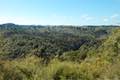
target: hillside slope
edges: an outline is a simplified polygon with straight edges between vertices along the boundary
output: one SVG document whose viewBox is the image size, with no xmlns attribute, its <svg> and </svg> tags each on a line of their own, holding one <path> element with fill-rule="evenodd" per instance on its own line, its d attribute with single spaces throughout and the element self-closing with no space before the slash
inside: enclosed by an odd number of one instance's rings
<svg viewBox="0 0 120 80">
<path fill-rule="evenodd" d="M 48 30 L 48 27 L 46 32 L 46 28 L 45 27 L 45 33 L 42 29 L 42 31 L 34 32 L 34 30 L 28 29 L 22 32 L 21 33 L 20 29 L 16 30 L 10 29 L 11 30 L 6 29 L 2 29 L 0 33 L 0 45 L 1 49 L 0 56 L 0 80 L 119 80 L 120 78 L 120 69 L 119 71 L 120 65 L 120 34 L 120 29 L 118 28 L 112 31 L 111 32 L 112 29 L 106 29 L 102 28 L 102 29 L 95 28 L 95 30 L 91 29 L 93 30 L 88 29 L 87 27 L 87 31 L 90 30 L 92 34 L 89 34 L 89 32 L 86 33 L 86 30 L 81 33 L 81 35 L 78 31 L 79 35 L 75 33 L 74 34 L 74 29 L 68 28 L 68 29 L 73 31 L 73 33 L 64 32 L 60 32 L 56 30 L 56 32 Z M 63 50 L 59 56 L 58 54 L 58 50 L 57 53 L 52 52 L 49 54 L 54 54 L 54 58 L 53 55 L 44 54 L 49 52 L 52 50 L 52 51 L 57 48 L 59 51 Z M 34 53 L 37 48 L 37 52 L 39 49 L 44 52 L 43 53 L 42 56 L 38 56 L 40 55 Z M 80 40 L 81 44 L 77 49 L 73 49 L 79 44 Z M 96 31 L 100 33 L 98 36 L 95 36 Z M 101 31 L 104 31 L 109 33 L 107 33 L 102 34 Z M 42 47 L 46 46 L 47 47 L 41 49 L 41 45 Z M 98 38 L 99 35 L 102 35 L 100 34 L 104 35 Z M 85 33 L 88 35 L 83 35 Z M 108 31 L 111 31 L 110 34 Z M 66 49 L 68 50 L 64 50 L 64 48 Z M 12 56 L 14 55 L 15 57 Z"/>
</svg>

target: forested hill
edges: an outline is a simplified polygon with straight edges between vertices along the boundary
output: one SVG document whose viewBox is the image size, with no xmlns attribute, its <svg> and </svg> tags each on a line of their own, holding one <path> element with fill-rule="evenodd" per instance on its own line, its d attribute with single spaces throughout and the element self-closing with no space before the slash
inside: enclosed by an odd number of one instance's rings
<svg viewBox="0 0 120 80">
<path fill-rule="evenodd" d="M 7 23 L 3 24 L 0 24 L 0 28 L 7 29 L 12 29 L 19 28 L 17 29 L 21 28 L 25 28 L 29 29 L 27 28 L 31 29 L 35 29 L 38 28 L 36 29 L 46 27 L 51 27 L 64 28 L 68 27 L 71 28 L 69 27 L 75 28 L 73 27 L 82 28 L 97 28 L 95 27 L 99 28 L 97 27 L 102 28 L 109 28 L 107 27 L 111 28 L 114 27 L 112 28 L 116 27 L 120 27 L 119 25 L 97 25 L 99 26 L 95 25 L 97 26 L 93 25 L 87 25 L 81 26 L 67 25 L 20 25 L 12 23 Z"/>
<path fill-rule="evenodd" d="M 6 24 L 1 24 L 0 27 L 0 80 L 120 80 L 120 69 L 119 71 L 120 65 L 120 30 L 119 26 L 51 26 L 29 25 L 18 25 L 10 23 Z"/>
<path fill-rule="evenodd" d="M 39 56 L 40 57 L 52 56 L 53 57 L 57 55 L 59 56 L 63 54 L 64 52 L 69 51 L 73 51 L 77 50 L 83 46 L 87 45 L 88 46 L 98 46 L 100 45 L 102 40 L 106 38 L 106 36 L 110 34 L 111 30 L 115 27 L 118 27 L 116 26 L 97 26 L 99 27 L 93 26 L 83 26 L 79 27 L 73 26 L 49 26 L 31 25 L 18 25 L 10 23 L 6 23 L 8 24 L 4 24 L 0 25 L 0 55 L 2 57 L 12 58 L 13 59 L 19 57 L 25 57 L 25 56 L 30 54 Z"/>
</svg>

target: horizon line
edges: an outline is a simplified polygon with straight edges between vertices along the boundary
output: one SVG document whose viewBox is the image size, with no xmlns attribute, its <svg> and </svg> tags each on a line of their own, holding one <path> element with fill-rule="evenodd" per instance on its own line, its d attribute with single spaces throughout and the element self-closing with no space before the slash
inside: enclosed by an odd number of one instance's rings
<svg viewBox="0 0 120 80">
<path fill-rule="evenodd" d="M 8 22 L 4 23 L 0 23 L 0 25 L 9 24 L 20 25 L 24 25 L 33 26 L 31 25 L 36 26 L 120 26 L 120 24 L 87 24 L 85 25 L 86 24 L 82 25 L 69 24 L 45 24 L 47 25 L 43 24 L 45 25 L 41 24 L 20 24 L 11 22 Z"/>
</svg>

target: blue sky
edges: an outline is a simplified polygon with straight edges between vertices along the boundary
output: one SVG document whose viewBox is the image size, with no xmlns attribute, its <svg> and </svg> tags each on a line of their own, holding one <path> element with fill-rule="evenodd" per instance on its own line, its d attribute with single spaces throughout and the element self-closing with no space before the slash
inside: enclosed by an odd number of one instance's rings
<svg viewBox="0 0 120 80">
<path fill-rule="evenodd" d="M 0 24 L 5 23 L 9 23 L 24 24 L 31 24 L 52 25 L 105 25 L 103 24 L 107 25 L 118 24 L 120 23 L 120 0 L 0 0 Z"/>
</svg>

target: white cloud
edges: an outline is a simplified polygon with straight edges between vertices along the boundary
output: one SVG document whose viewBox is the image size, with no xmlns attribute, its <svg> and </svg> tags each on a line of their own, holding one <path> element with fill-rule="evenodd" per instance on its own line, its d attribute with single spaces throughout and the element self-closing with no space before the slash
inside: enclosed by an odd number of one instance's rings
<svg viewBox="0 0 120 80">
<path fill-rule="evenodd" d="M 47 24 L 45 23 L 46 21 L 42 19 L 43 20 L 32 17 L 33 18 L 22 17 L 9 17 L 5 16 L 7 17 L 0 17 L 0 24 L 6 23 L 10 23 L 21 24 L 27 24 L 25 25 L 29 24 L 27 25 L 38 24 Z"/>
<path fill-rule="evenodd" d="M 108 22 L 110 20 L 107 18 L 103 18 L 104 23 L 105 22 Z"/>
<path fill-rule="evenodd" d="M 72 25 L 87 24 L 93 24 L 102 23 L 104 24 L 111 23 L 113 24 L 118 22 L 119 18 L 119 14 L 114 14 L 111 16 L 102 16 L 104 17 L 98 16 L 91 16 L 87 14 L 84 14 L 79 17 L 68 16 L 67 14 L 67 16 L 63 15 L 56 14 L 52 14 L 47 16 L 31 17 L 17 16 L 11 17 L 7 16 L 9 17 L 5 16 L 0 16 L 0 24 L 5 23 L 9 23 L 24 24 L 31 24 L 29 25 L 34 24 L 38 25 L 36 24 L 47 25 Z"/>
<path fill-rule="evenodd" d="M 76 24 L 75 20 L 76 21 L 75 17 L 66 15 L 54 14 L 54 13 L 46 17 L 47 22 L 52 25 L 76 25 Z"/>
<path fill-rule="evenodd" d="M 80 18 L 83 20 L 88 21 L 93 19 L 93 17 L 86 14 L 82 15 Z"/>
<path fill-rule="evenodd" d="M 115 18 L 119 17 L 119 14 L 114 14 L 109 18 L 113 19 L 117 19 Z"/>
<path fill-rule="evenodd" d="M 111 16 L 107 16 L 102 18 L 103 21 L 106 22 L 112 22 L 112 23 L 117 21 L 119 16 L 119 14 L 114 14 Z"/>
<path fill-rule="evenodd" d="M 52 14 L 50 15 L 45 16 L 33 17 L 19 16 L 12 16 L 14 17 L 7 16 L 9 17 L 5 16 L 0 16 L 0 24 L 7 23 L 23 24 L 28 25 L 35 25 L 33 24 L 40 25 L 38 24 L 43 25 L 69 25 L 76 24 L 75 20 L 74 22 L 75 18 L 74 20 L 72 16 L 68 16 L 56 14 Z"/>
</svg>

